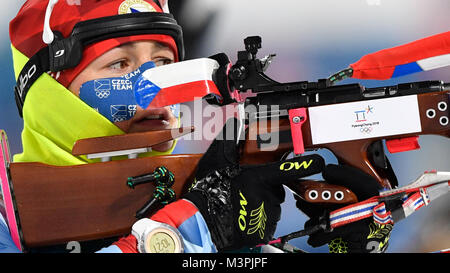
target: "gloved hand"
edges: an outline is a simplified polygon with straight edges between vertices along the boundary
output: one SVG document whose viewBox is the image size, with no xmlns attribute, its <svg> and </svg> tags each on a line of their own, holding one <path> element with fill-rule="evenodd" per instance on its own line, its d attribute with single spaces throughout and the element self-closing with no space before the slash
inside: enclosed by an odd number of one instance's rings
<svg viewBox="0 0 450 273">
<path fill-rule="evenodd" d="M 336 228 L 331 232 L 320 231 L 309 236 L 308 242 L 311 246 L 316 247 L 328 244 L 331 253 L 382 252 L 384 252 L 387 248 L 390 235 L 393 226 L 391 224 L 381 225 L 373 221 L 371 217 L 356 222 Z M 358 199 L 358 201 L 362 201 L 379 194 L 381 187 L 374 178 L 359 170 L 350 166 L 340 165 L 327 165 L 321 174 L 327 183 L 344 186 L 354 192 Z M 296 197 L 297 201 L 296 206 L 310 218 L 305 224 L 305 228 L 313 226 L 319 223 L 319 217 L 323 216 L 325 209 L 323 205 L 313 204 Z M 339 208 L 339 206 L 327 207 L 328 212 Z"/>
<path fill-rule="evenodd" d="M 277 162 L 260 165 L 239 165 L 239 145 L 236 144 L 238 135 L 238 119 L 230 119 L 223 128 L 222 132 L 218 135 L 200 161 L 196 174 L 196 180 L 184 198 L 195 204 L 206 221 L 213 241 L 219 251 L 238 249 L 245 247 L 252 247 L 272 240 L 276 225 L 280 218 L 281 210 L 280 204 L 284 201 L 285 193 L 282 184 L 310 175 L 321 172 L 324 166 L 323 158 L 317 155 L 313 155 Z M 290 164 L 296 164 L 297 168 L 279 168 L 283 163 Z"/>
</svg>

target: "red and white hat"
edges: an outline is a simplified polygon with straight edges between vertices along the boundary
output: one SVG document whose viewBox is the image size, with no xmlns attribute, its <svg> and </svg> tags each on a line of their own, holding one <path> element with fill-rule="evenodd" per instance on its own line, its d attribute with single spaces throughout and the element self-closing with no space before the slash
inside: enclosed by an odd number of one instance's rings
<svg viewBox="0 0 450 273">
<path fill-rule="evenodd" d="M 112 18 L 118 18 L 122 15 L 144 13 L 149 15 L 168 14 L 167 1 L 137 0 L 36 0 L 28 0 L 22 7 L 15 18 L 10 23 L 10 38 L 13 46 L 25 55 L 31 58 L 44 48 L 51 45 L 55 38 L 54 33 L 59 32 L 65 38 L 78 35 L 74 28 L 82 22 L 92 22 L 91 30 L 100 19 L 99 24 Z M 111 29 L 112 35 L 103 34 L 104 40 L 91 42 L 82 46 L 82 53 L 81 60 L 74 66 L 57 72 L 56 80 L 67 88 L 73 80 L 89 63 L 109 50 L 122 44 L 140 40 L 155 40 L 169 46 L 174 52 L 176 61 L 182 60 L 184 52 L 182 39 L 182 35 L 173 33 L 167 34 L 163 31 L 156 30 L 148 31 L 152 25 L 142 26 L 137 26 L 138 31 L 132 31 L 128 29 L 120 34 L 116 30 L 124 24 L 117 25 Z M 24 99 L 26 94 L 21 87 L 19 96 Z"/>
</svg>

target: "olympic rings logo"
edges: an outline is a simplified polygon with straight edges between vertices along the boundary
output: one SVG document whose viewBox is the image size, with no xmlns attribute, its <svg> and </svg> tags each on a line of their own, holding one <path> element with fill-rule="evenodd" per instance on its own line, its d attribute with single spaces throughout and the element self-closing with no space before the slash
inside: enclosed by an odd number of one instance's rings
<svg viewBox="0 0 450 273">
<path fill-rule="evenodd" d="M 372 132 L 373 128 L 371 127 L 361 127 L 360 130 L 361 133 L 370 134 Z"/>
<path fill-rule="evenodd" d="M 110 91 L 108 90 L 96 90 L 96 96 L 101 99 L 106 98 L 110 95 Z"/>
<path fill-rule="evenodd" d="M 125 116 L 119 116 L 115 117 L 111 117 L 113 118 L 113 122 L 119 122 L 127 120 L 127 117 Z"/>
</svg>

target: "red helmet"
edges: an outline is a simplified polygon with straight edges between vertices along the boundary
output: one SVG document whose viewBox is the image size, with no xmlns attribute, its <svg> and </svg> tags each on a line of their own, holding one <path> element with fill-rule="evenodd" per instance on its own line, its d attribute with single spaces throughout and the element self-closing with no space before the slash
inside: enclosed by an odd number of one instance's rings
<svg viewBox="0 0 450 273">
<path fill-rule="evenodd" d="M 184 60 L 184 50 L 182 30 L 168 10 L 167 1 L 134 0 L 28 0 L 22 7 L 17 15 L 10 23 L 10 36 L 12 45 L 30 59 L 19 75 L 15 89 L 16 101 L 18 105 L 20 115 L 28 88 L 44 73 L 51 72 L 55 79 L 67 88 L 72 81 L 87 65 L 107 51 L 124 43 L 141 40 L 156 40 L 170 47 L 175 55 L 175 61 Z"/>
</svg>

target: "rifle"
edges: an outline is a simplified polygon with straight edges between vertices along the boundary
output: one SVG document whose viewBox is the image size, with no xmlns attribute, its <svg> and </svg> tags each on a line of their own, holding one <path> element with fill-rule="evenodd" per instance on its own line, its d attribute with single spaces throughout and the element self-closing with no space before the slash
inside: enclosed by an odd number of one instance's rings
<svg viewBox="0 0 450 273">
<path fill-rule="evenodd" d="M 208 102 L 222 105 L 237 101 L 248 110 L 243 118 L 246 122 L 245 135 L 241 151 L 241 161 L 244 165 L 278 161 L 294 150 L 295 155 L 323 148 L 331 150 L 341 164 L 351 165 L 374 177 L 385 188 L 390 189 L 396 186 L 397 180 L 384 152 L 383 139 L 390 152 L 401 152 L 419 148 L 417 136 L 429 134 L 450 137 L 449 111 L 450 85 L 439 81 L 414 82 L 375 88 L 365 88 L 359 84 L 333 85 L 326 79 L 310 82 L 278 83 L 264 74 L 273 55 L 260 59 L 255 57 L 261 45 L 261 37 L 249 37 L 244 40 L 246 51 L 238 51 L 238 59 L 226 76 L 233 87 L 232 91 L 220 90 L 223 97 L 219 103 L 210 97 L 206 98 Z M 103 158 L 101 162 L 74 166 L 52 166 L 40 163 L 12 163 L 7 155 L 6 137 L 2 138 L 3 166 L 2 188 L 6 211 L 12 234 L 19 247 L 24 249 L 61 243 L 75 240 L 82 241 L 128 234 L 135 219 L 134 214 L 149 198 L 156 185 L 149 183 L 130 190 L 126 185 L 127 178 L 150 173 L 159 166 L 164 166 L 175 175 L 174 190 L 178 199 L 187 190 L 193 179 L 197 163 L 202 154 L 156 156 L 149 158 L 135 158 L 138 153 L 147 152 L 150 147 L 195 131 L 193 127 L 81 140 L 73 146 L 72 154 Z M 357 202 L 355 196 L 348 190 L 316 181 L 302 181 L 289 182 L 289 187 L 302 198 L 310 202 L 347 204 Z M 240 93 L 249 91 L 254 95 L 243 100 Z M 128 158 L 110 161 L 111 157 L 128 155 Z M 267 139 L 279 138 L 279 142 L 273 144 Z M 298 166 L 280 166 L 281 170 Z M 335 120 L 328 121 L 329 117 L 343 117 Z"/>
<path fill-rule="evenodd" d="M 249 158 L 269 156 L 265 160 L 277 160 L 286 152 L 293 150 L 296 155 L 302 154 L 307 150 L 313 150 L 321 148 L 329 149 L 337 158 L 340 164 L 350 165 L 359 169 L 374 177 L 382 187 L 389 189 L 398 185 L 394 172 L 385 154 L 382 141 L 385 140 L 388 151 L 394 153 L 412 150 L 421 148 L 418 142 L 419 135 L 432 134 L 450 137 L 449 107 L 450 92 L 450 84 L 439 81 L 427 81 L 406 83 L 390 86 L 367 88 L 359 84 L 351 84 L 332 86 L 329 79 L 321 79 L 316 82 L 303 81 L 288 83 L 278 83 L 264 74 L 274 55 L 270 55 L 262 59 L 257 59 L 256 54 L 261 45 L 261 39 L 258 35 L 244 39 L 246 51 L 238 51 L 238 60 L 231 68 L 229 77 L 237 91 L 228 96 L 229 100 L 242 100 L 238 93 L 250 90 L 254 95 L 245 100 L 246 107 L 257 110 L 247 112 L 250 135 L 256 135 L 256 140 L 247 141 L 244 149 Z M 280 142 L 275 151 L 265 152 L 258 148 L 275 134 L 279 136 Z M 258 119 L 272 117 L 279 117 L 279 125 L 273 126 L 270 121 L 261 124 Z M 384 112 L 376 117 L 375 111 Z M 266 134 L 257 134 L 262 131 Z M 243 160 L 248 163 L 252 161 Z"/>
</svg>

